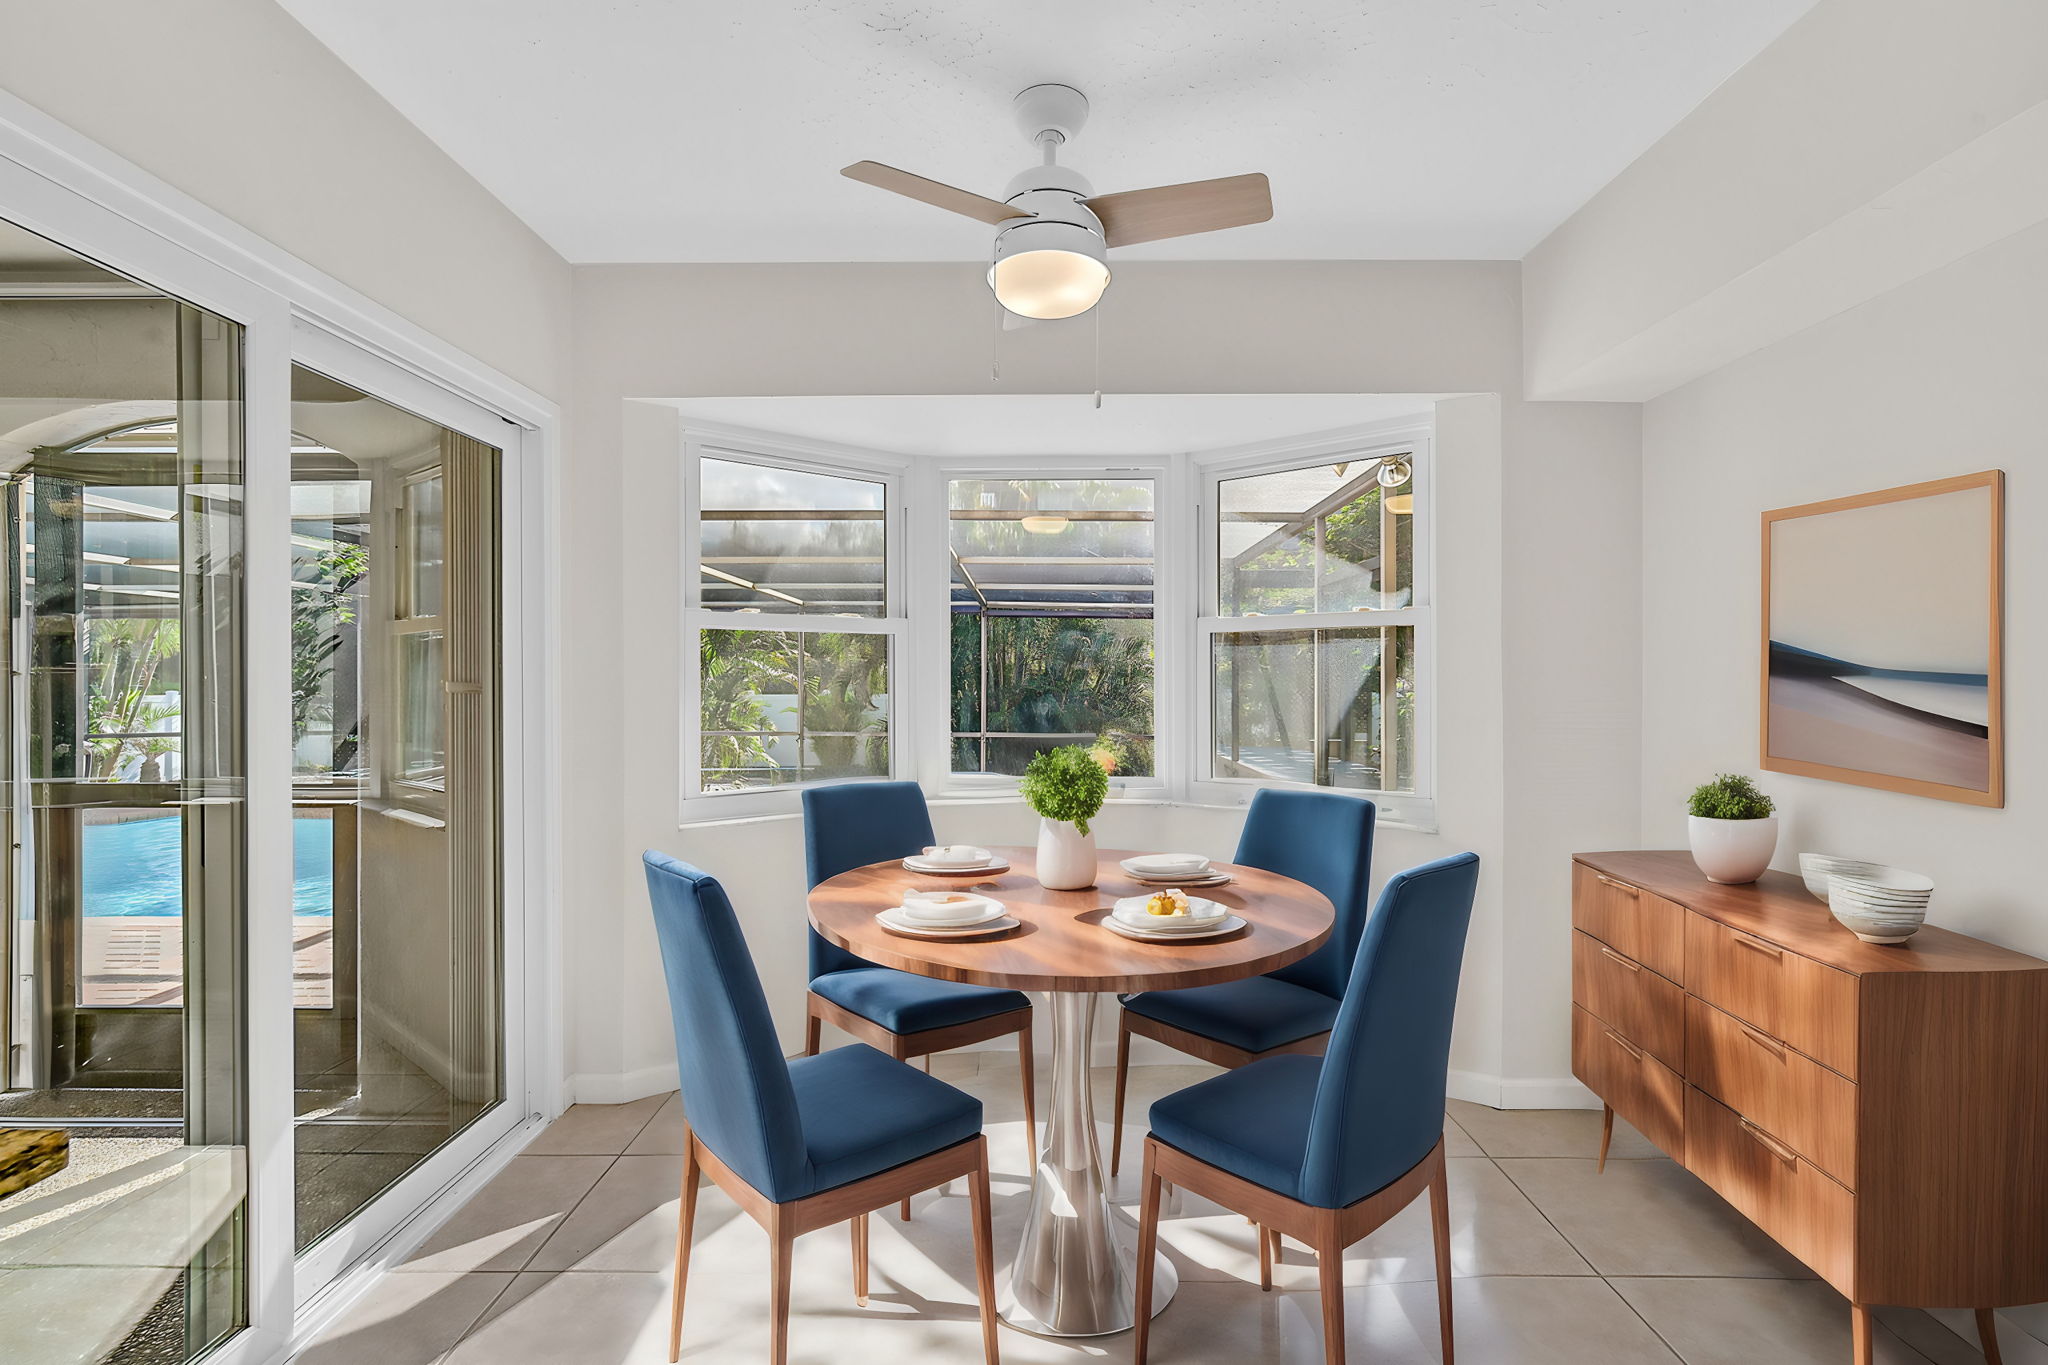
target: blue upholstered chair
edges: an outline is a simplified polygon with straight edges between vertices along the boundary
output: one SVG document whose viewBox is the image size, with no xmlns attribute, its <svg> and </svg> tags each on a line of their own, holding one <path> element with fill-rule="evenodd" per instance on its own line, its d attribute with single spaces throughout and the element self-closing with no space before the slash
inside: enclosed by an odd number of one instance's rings
<svg viewBox="0 0 2048 1365">
<path fill-rule="evenodd" d="M 1376 809 L 1370 800 L 1335 793 L 1263 789 L 1251 802 L 1233 862 L 1271 871 L 1315 887 L 1333 903 L 1336 921 L 1330 938 L 1309 957 L 1266 975 L 1195 988 L 1145 992 L 1122 997 L 1114 1090 L 1111 1175 L 1119 1169 L 1131 1035 L 1145 1036 L 1215 1064 L 1235 1068 L 1273 1055 L 1321 1052 L 1335 1018 L 1366 921 Z"/>
<path fill-rule="evenodd" d="M 855 1298 L 867 1302 L 867 1213 L 961 1176 L 969 1178 L 985 1358 L 997 1365 L 987 1155 L 979 1100 L 860 1044 L 789 1062 L 781 1054 L 762 987 L 729 900 L 714 877 L 652 850 L 643 859 L 671 999 L 686 1127 L 669 1360 L 677 1361 L 699 1172 L 706 1174 L 768 1231 L 771 1248 L 771 1362 L 786 1361 L 792 1242 L 798 1234 L 851 1219 Z"/>
<path fill-rule="evenodd" d="M 1272 1056 L 1166 1096 L 1151 1107 L 1138 1257 L 1135 1361 L 1146 1361 L 1153 1263 L 1162 1182 L 1188 1189 L 1246 1216 L 1258 1225 L 1262 1287 L 1270 1290 L 1273 1247 L 1282 1233 L 1308 1245 L 1318 1255 L 1327 1363 L 1344 1361 L 1342 1252 L 1406 1207 L 1425 1188 L 1430 1190 L 1443 1362 L 1453 1362 L 1450 1255 L 1443 1131 L 1452 1019 L 1480 860 L 1468 852 L 1407 869 L 1389 880 L 1365 931 L 1324 1056 Z"/>
<path fill-rule="evenodd" d="M 939 980 L 874 964 L 825 940 L 814 927 L 809 929 L 810 988 L 807 1003 L 806 1054 L 819 1051 L 822 1024 L 827 1022 L 898 1060 L 929 1055 L 1012 1033 L 1017 1035 L 1028 1149 L 1035 1151 L 1035 1129 L 1032 1007 L 1022 991 Z M 915 782 L 857 782 L 803 790 L 808 880 L 812 886 L 857 867 L 918 853 L 936 841 L 922 791 Z M 907 1201 L 901 1216 L 910 1217 Z"/>
</svg>

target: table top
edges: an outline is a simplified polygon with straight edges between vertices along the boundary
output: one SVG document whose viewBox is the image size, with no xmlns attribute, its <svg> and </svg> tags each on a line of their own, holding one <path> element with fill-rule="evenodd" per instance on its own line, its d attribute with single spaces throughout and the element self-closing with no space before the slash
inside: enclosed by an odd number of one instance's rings
<svg viewBox="0 0 2048 1365">
<path fill-rule="evenodd" d="M 1334 924 L 1334 908 L 1328 899 L 1308 885 L 1259 868 L 1217 863 L 1235 879 L 1226 885 L 1190 891 L 1222 904 L 1247 921 L 1247 927 L 1221 937 L 1183 944 L 1128 940 L 1101 926 L 1116 899 L 1151 892 L 1117 866 L 1137 850 L 1101 850 L 1096 886 L 1078 891 L 1052 891 L 1038 885 L 1033 847 L 1003 847 L 990 850 L 1012 864 L 1009 871 L 991 878 L 941 877 L 911 872 L 894 860 L 854 869 L 818 884 L 809 894 L 810 921 L 827 940 L 869 961 L 938 979 L 1027 990 L 1086 992 L 1122 992 L 1208 985 L 1263 974 L 1304 958 L 1326 941 Z M 1022 927 L 986 937 L 955 940 L 917 939 L 891 933 L 874 921 L 877 912 L 899 904 L 905 888 L 973 889 L 1003 903 Z"/>
</svg>

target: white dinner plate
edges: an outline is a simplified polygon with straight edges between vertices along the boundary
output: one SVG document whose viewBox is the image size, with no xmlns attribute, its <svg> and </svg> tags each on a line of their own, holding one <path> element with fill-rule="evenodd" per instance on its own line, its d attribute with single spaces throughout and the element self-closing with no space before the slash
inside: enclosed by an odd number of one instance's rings
<svg viewBox="0 0 2048 1365">
<path fill-rule="evenodd" d="M 905 869 L 926 875 L 959 876 L 988 876 L 1008 871 L 1011 865 L 1002 858 L 993 858 L 987 863 L 973 866 L 928 864 L 920 857 L 914 855 L 903 859 L 901 864 Z"/>
<path fill-rule="evenodd" d="M 1170 887 L 1189 889 L 1226 885 L 1233 880 L 1231 874 L 1211 871 L 1197 877 L 1175 878 L 1144 876 L 1133 876 L 1134 881 L 1141 885 L 1165 888 Z"/>
<path fill-rule="evenodd" d="M 955 892 L 963 895 L 962 901 L 945 908 L 951 912 L 945 919 L 933 919 L 918 915 L 907 897 L 905 903 L 890 909 L 905 923 L 936 929 L 963 928 L 982 923 L 1006 913 L 1005 907 L 999 902 L 985 896 Z"/>
<path fill-rule="evenodd" d="M 1213 864 L 1206 862 L 1200 867 L 1183 867 L 1176 869 L 1144 866 L 1145 860 L 1141 858 L 1120 860 L 1119 867 L 1133 877 L 1157 880 L 1177 880 L 1206 877 L 1214 874 Z"/>
<path fill-rule="evenodd" d="M 876 920 L 886 931 L 906 937 L 929 939 L 947 939 L 980 936 L 1019 927 L 1019 921 L 1006 913 L 966 926 L 932 926 L 916 922 L 900 915 L 892 908 L 877 913 Z"/>
<path fill-rule="evenodd" d="M 1221 922 L 1210 928 L 1196 931 L 1154 932 L 1127 925 L 1113 916 L 1103 918 L 1103 927 L 1121 936 L 1138 941 L 1157 943 L 1170 943 L 1202 940 L 1228 934 L 1245 927 L 1246 921 L 1235 915 L 1226 915 Z"/>
<path fill-rule="evenodd" d="M 1135 876 L 1192 876 L 1205 875 L 1210 867 L 1210 860 L 1201 855 L 1163 855 L 1142 855 L 1120 861 L 1120 867 Z"/>
</svg>

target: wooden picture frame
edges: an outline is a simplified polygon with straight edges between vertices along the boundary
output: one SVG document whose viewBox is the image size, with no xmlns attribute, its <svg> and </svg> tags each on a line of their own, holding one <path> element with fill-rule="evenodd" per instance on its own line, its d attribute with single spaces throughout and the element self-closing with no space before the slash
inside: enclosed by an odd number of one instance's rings
<svg viewBox="0 0 2048 1365">
<path fill-rule="evenodd" d="M 2004 584 L 2004 473 L 1994 470 L 1763 512 L 1759 748 L 1762 769 L 1989 807 L 2004 806 L 2002 627 Z"/>
</svg>

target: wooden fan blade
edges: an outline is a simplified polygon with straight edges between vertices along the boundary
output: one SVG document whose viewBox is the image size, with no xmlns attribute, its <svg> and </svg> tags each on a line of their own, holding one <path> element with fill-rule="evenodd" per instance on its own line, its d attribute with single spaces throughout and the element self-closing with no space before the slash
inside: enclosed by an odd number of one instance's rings
<svg viewBox="0 0 2048 1365">
<path fill-rule="evenodd" d="M 848 178 L 991 224 L 999 224 L 1012 219 L 1037 216 L 1001 202 L 873 161 L 861 161 L 844 168 L 841 173 Z"/>
<path fill-rule="evenodd" d="M 1268 177 L 1261 172 L 1099 196 L 1083 201 L 1102 221 L 1108 246 L 1116 247 L 1264 222 L 1273 217 Z"/>
</svg>

